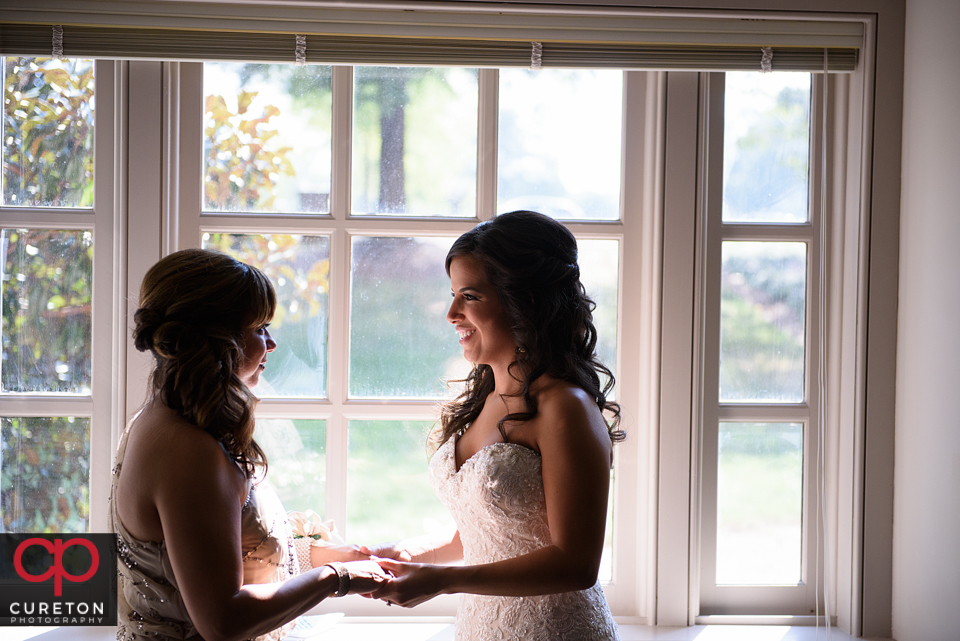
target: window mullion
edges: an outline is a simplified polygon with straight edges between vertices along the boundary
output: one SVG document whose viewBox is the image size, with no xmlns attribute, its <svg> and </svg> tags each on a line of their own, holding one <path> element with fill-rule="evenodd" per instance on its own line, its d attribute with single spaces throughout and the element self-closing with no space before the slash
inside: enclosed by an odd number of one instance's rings
<svg viewBox="0 0 960 641">
<path fill-rule="evenodd" d="M 333 229 L 330 245 L 330 276 L 329 315 L 327 345 L 327 390 L 329 414 L 326 425 L 326 477 L 325 518 L 335 520 L 347 537 L 347 508 L 346 503 L 348 427 L 343 412 L 343 406 L 347 398 L 349 378 L 349 343 L 351 238 L 345 227 L 352 208 L 351 201 L 353 90 L 353 67 L 334 66 L 332 70 L 332 127 L 331 212 Z"/>
<path fill-rule="evenodd" d="M 204 116 L 203 81 L 203 63 L 176 63 L 166 63 L 164 78 L 166 90 L 163 119 L 165 128 L 173 134 L 165 137 L 163 154 L 164 192 L 165 197 L 161 238 L 161 254 L 166 255 L 180 249 L 199 247 L 201 240 L 200 221 L 203 180 L 203 120 Z"/>
<path fill-rule="evenodd" d="M 499 69 L 479 69 L 479 97 L 477 183 L 477 215 L 480 220 L 489 220 L 496 214 L 499 112 Z"/>
<path fill-rule="evenodd" d="M 352 129 L 353 95 L 353 68 L 348 66 L 332 66 L 332 154 L 331 177 L 331 216 L 337 220 L 345 220 L 351 211 Z"/>
<path fill-rule="evenodd" d="M 123 153 L 115 157 L 117 142 L 123 137 L 114 116 L 118 101 L 114 100 L 115 82 L 122 80 L 115 74 L 120 63 L 99 60 L 95 64 L 97 100 L 95 152 L 96 178 L 94 200 L 95 229 L 93 243 L 94 256 L 91 352 L 93 410 L 90 435 L 90 532 L 108 532 L 108 499 L 110 490 L 113 453 L 120 425 L 125 417 L 125 400 L 121 394 L 123 377 L 123 346 L 113 337 L 125 335 L 125 277 L 124 248 L 118 239 L 126 236 L 126 229 L 120 177 L 123 173 L 115 158 L 125 159 Z"/>
</svg>

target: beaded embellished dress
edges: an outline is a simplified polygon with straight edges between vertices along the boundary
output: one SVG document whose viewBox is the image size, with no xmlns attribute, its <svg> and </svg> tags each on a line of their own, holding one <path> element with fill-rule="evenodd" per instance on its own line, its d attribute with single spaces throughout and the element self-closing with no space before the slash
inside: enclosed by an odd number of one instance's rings
<svg viewBox="0 0 960 641">
<path fill-rule="evenodd" d="M 129 534 L 118 517 L 112 490 L 110 512 L 114 530 L 118 538 L 118 641 L 142 641 L 199 640 L 200 636 L 189 617 L 174 575 L 164 542 L 139 541 Z M 243 556 L 243 584 L 279 582 L 300 573 L 293 542 L 292 533 L 280 500 L 266 483 L 252 485 L 241 513 L 241 548 Z M 296 625 L 291 622 L 281 628 L 257 637 L 255 641 L 278 641 Z M 113 476 L 114 488 L 121 469 L 128 431 L 122 435 Z"/>
<path fill-rule="evenodd" d="M 466 564 L 482 564 L 508 559 L 535 551 L 550 544 L 551 538 L 547 521 L 540 455 L 525 446 L 509 443 L 498 443 L 482 448 L 456 471 L 454 436 L 438 449 L 431 460 L 429 474 L 433 488 L 452 515 L 459 529 Z M 599 583 L 595 583 L 590 589 L 530 597 L 508 597 L 462 594 L 457 614 L 455 637 L 458 641 L 582 641 L 619 640 L 619 635 Z"/>
</svg>

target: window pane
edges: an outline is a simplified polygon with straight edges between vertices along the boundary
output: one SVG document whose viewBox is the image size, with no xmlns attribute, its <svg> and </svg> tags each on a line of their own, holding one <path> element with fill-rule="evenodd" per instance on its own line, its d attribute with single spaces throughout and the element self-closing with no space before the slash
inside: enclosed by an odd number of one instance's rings
<svg viewBox="0 0 960 641">
<path fill-rule="evenodd" d="M 601 362 L 613 372 L 616 372 L 618 297 L 619 250 L 619 241 L 602 239 L 578 239 L 578 260 L 581 270 L 581 280 L 588 294 L 597 305 L 592 317 L 598 333 L 596 352 Z"/>
<path fill-rule="evenodd" d="M 4 532 L 49 532 L 82 533 L 88 531 L 90 462 L 89 455 L 90 430 L 89 419 L 68 417 L 2 417 L 0 421 L 0 507 Z"/>
<path fill-rule="evenodd" d="M 607 512 L 604 537 L 604 543 L 598 575 L 598 579 L 602 584 L 610 583 L 613 579 L 613 549 L 614 503 L 614 497 L 615 471 L 611 469 L 608 497 Z"/>
<path fill-rule="evenodd" d="M 427 473 L 429 460 L 426 448 L 426 438 L 433 421 L 349 421 L 347 476 L 348 541 L 360 544 L 370 544 L 401 539 L 430 532 L 453 522 L 449 513 L 433 492 Z"/>
<path fill-rule="evenodd" d="M 401 67 L 356 67 L 354 71 L 354 100 L 352 172 L 352 210 L 354 214 L 467 217 L 476 216 L 477 127 L 478 117 L 478 76 L 477 69 Z"/>
<path fill-rule="evenodd" d="M 0 383 L 3 392 L 35 392 L 90 393 L 91 380 L 91 294 L 93 244 L 91 231 L 27 230 L 2 229 L 0 233 L 0 247 L 4 257 L 0 273 L 0 291 L 2 295 L 2 355 Z"/>
<path fill-rule="evenodd" d="M 205 63 L 204 70 L 205 118 L 204 127 L 204 211 L 312 213 L 328 213 L 331 178 L 331 67 L 315 65 L 300 66 L 272 64 Z"/>
<path fill-rule="evenodd" d="M 284 235 L 203 234 L 203 247 L 222 251 L 259 268 L 270 278 L 277 292 L 277 309 L 269 330 L 278 344 L 275 351 L 268 356 L 268 363 L 255 393 L 261 397 L 326 397 L 330 239 L 326 236 Z"/>
<path fill-rule="evenodd" d="M 290 419 L 258 419 L 255 435 L 256 442 L 263 448 L 268 460 L 268 480 L 277 493 L 287 511 L 301 511 L 312 510 L 321 515 L 325 515 L 326 467 L 325 449 L 326 441 L 326 420 Z"/>
<path fill-rule="evenodd" d="M 798 423 L 721 423 L 719 429 L 717 505 L 717 585 L 797 585 L 801 580 L 803 465 L 803 425 Z"/>
<path fill-rule="evenodd" d="M 723 222 L 799 223 L 808 221 L 808 166 L 810 131 L 809 117 L 811 73 L 788 73 L 728 72 L 726 76 L 724 118 Z"/>
<path fill-rule="evenodd" d="M 501 69 L 500 74 L 499 105 L 498 190 L 497 212 L 521 209 L 535 210 L 559 219 L 592 219 L 615 220 L 620 218 L 621 140 L 623 72 L 610 70 L 541 70 Z"/>
<path fill-rule="evenodd" d="M 462 379 L 470 370 L 463 357 L 457 334 L 445 318 L 450 302 L 450 283 L 444 268 L 444 260 L 453 238 L 354 237 L 352 248 L 350 356 L 350 396 L 362 398 L 437 398 L 448 394 L 441 380 Z"/>
<path fill-rule="evenodd" d="M 806 245 L 799 242 L 724 242 L 722 253 L 720 377 L 720 402 L 801 402 L 805 399 L 804 380 Z"/>
<path fill-rule="evenodd" d="M 10 206 L 89 207 L 93 206 L 94 162 L 94 69 L 92 60 L 21 57 L 0 58 L 4 83 L 3 163 L 2 204 Z"/>
<path fill-rule="evenodd" d="M 581 280 L 587 293 L 597 306 L 592 316 L 598 333 L 596 352 L 601 362 L 616 374 L 618 306 L 619 241 L 604 239 L 578 239 L 578 260 L 581 270 Z M 605 584 L 613 579 L 613 531 L 614 509 L 613 498 L 615 475 L 612 470 L 608 503 L 603 554 L 598 579 Z M 616 397 L 615 389 L 611 399 Z"/>
</svg>

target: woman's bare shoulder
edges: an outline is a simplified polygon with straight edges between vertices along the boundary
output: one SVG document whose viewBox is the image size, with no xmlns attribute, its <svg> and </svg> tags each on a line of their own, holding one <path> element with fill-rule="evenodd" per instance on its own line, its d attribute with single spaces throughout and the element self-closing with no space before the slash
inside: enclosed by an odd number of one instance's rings
<svg viewBox="0 0 960 641">
<path fill-rule="evenodd" d="M 166 406 L 156 403 L 145 408 L 130 426 L 130 434 L 123 464 L 136 461 L 139 474 L 180 480 L 187 484 L 213 476 L 220 477 L 229 484 L 235 484 L 238 491 L 245 483 L 245 478 L 241 470 L 229 457 L 221 444 L 212 436 L 191 423 Z"/>
<path fill-rule="evenodd" d="M 542 377 L 538 382 L 536 393 L 538 404 L 538 412 L 546 415 L 563 416 L 573 413 L 576 418 L 596 412 L 599 416 L 599 410 L 595 400 L 582 388 L 570 382 L 550 377 Z"/>
<path fill-rule="evenodd" d="M 540 427 L 553 433 L 570 430 L 599 436 L 606 435 L 606 426 L 595 400 L 582 388 L 572 383 L 557 379 L 549 378 L 541 381 L 537 391 L 538 413 L 537 419 Z"/>
</svg>

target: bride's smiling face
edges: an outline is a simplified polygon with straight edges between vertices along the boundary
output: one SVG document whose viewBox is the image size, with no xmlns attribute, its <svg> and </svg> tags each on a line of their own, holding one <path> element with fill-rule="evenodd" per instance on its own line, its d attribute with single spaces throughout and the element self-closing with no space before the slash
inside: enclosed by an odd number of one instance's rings
<svg viewBox="0 0 960 641">
<path fill-rule="evenodd" d="M 496 289 L 488 282 L 482 265 L 472 256 L 462 255 L 452 259 L 449 270 L 453 300 L 447 314 L 447 320 L 456 327 L 465 358 L 471 363 L 491 365 L 500 364 L 505 367 L 514 360 L 516 349 L 508 317 L 502 306 Z"/>
</svg>

